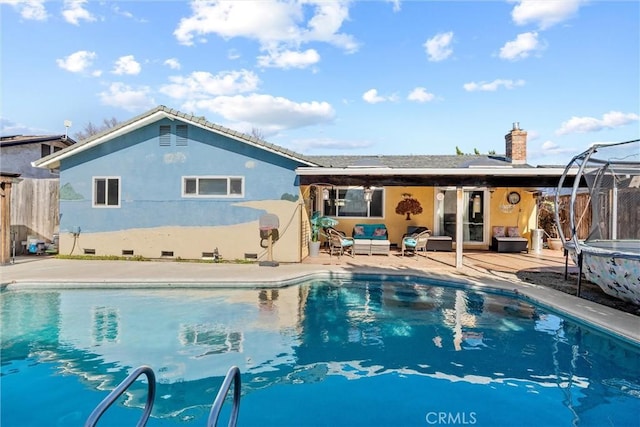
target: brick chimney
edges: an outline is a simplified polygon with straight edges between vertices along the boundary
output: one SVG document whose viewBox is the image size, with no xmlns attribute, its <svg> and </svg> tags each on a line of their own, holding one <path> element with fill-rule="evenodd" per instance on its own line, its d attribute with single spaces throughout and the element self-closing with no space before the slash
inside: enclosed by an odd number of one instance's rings
<svg viewBox="0 0 640 427">
<path fill-rule="evenodd" d="M 519 128 L 519 123 L 514 121 L 512 129 L 509 133 L 505 135 L 505 141 L 506 157 L 511 160 L 511 164 L 526 164 L 526 152 L 527 132 Z"/>
</svg>

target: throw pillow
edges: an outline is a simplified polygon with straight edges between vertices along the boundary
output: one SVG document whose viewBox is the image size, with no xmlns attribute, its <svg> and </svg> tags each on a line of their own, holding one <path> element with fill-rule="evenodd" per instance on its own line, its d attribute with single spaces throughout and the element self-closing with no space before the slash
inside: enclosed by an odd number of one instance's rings
<svg viewBox="0 0 640 427">
<path fill-rule="evenodd" d="M 373 235 L 377 237 L 384 236 L 386 235 L 386 229 L 384 228 L 376 228 Z"/>
<path fill-rule="evenodd" d="M 505 227 L 503 226 L 494 226 L 493 229 L 493 237 L 505 237 Z"/>
<path fill-rule="evenodd" d="M 520 233 L 518 227 L 508 227 L 507 230 L 507 235 L 510 237 L 520 237 Z"/>
<path fill-rule="evenodd" d="M 359 235 L 364 235 L 364 227 L 362 226 L 355 226 L 354 229 L 354 235 L 358 236 Z"/>
</svg>

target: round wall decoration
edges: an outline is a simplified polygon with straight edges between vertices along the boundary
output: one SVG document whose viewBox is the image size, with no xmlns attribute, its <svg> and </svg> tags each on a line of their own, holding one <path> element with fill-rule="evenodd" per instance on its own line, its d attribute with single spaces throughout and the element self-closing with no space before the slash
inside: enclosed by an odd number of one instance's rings
<svg viewBox="0 0 640 427">
<path fill-rule="evenodd" d="M 507 197 L 508 202 L 513 205 L 517 204 L 520 202 L 521 198 L 520 194 L 517 192 L 513 191 L 508 194 Z"/>
</svg>

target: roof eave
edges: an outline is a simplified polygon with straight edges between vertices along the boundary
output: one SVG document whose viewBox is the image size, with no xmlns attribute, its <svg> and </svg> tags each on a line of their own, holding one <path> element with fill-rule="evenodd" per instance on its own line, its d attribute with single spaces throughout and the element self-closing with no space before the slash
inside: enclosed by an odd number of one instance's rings
<svg viewBox="0 0 640 427">
<path fill-rule="evenodd" d="M 501 167 L 465 168 L 337 168 L 315 167 L 302 167 L 296 169 L 296 173 L 300 176 L 358 176 L 362 175 L 371 176 L 402 176 L 425 175 L 456 176 L 484 176 L 488 175 L 501 176 L 560 176 L 565 172 L 565 168 L 505 168 Z M 577 168 L 572 168 L 568 174 L 574 176 L 577 172 Z"/>
</svg>

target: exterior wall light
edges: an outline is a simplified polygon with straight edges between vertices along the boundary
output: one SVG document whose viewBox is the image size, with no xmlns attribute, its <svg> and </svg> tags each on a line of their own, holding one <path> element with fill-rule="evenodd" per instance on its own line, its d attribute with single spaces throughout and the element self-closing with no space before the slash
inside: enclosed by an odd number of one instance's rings
<svg viewBox="0 0 640 427">
<path fill-rule="evenodd" d="M 364 199 L 366 202 L 370 202 L 372 201 L 373 189 L 370 187 L 365 187 L 364 190 Z"/>
</svg>

